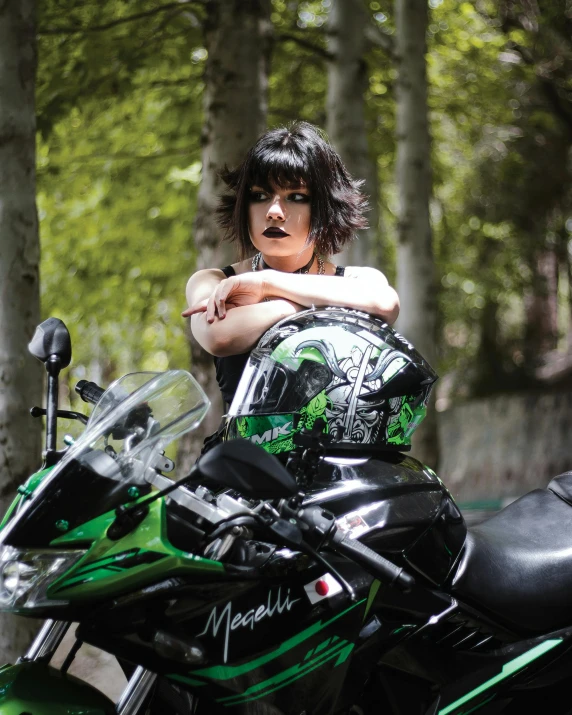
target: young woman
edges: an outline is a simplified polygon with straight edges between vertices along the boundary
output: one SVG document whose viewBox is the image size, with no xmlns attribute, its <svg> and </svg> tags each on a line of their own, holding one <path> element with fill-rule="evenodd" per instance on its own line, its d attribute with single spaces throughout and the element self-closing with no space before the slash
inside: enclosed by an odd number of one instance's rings
<svg viewBox="0 0 572 715">
<path fill-rule="evenodd" d="M 289 127 L 270 130 L 261 137 L 239 168 L 222 176 L 231 191 L 221 199 L 219 218 L 228 238 L 238 244 L 240 260 L 230 266 L 197 271 L 188 281 L 186 292 L 189 307 L 182 316 L 190 316 L 193 335 L 203 348 L 214 356 L 218 381 L 225 403 L 230 404 L 251 350 L 266 331 L 279 320 L 312 306 L 337 306 L 358 309 L 381 317 L 391 324 L 396 320 L 399 310 L 398 297 L 381 272 L 370 267 L 336 267 L 329 259 L 355 237 L 355 231 L 366 226 L 364 215 L 366 200 L 359 190 L 360 183 L 352 180 L 338 155 L 313 126 L 303 121 Z"/>
</svg>

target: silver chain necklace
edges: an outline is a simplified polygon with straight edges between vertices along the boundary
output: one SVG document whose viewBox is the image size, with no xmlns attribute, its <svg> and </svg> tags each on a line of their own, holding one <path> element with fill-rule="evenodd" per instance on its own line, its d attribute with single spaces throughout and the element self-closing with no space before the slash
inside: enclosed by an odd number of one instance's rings
<svg viewBox="0 0 572 715">
<path fill-rule="evenodd" d="M 317 258 L 318 264 L 318 275 L 325 275 L 325 264 L 323 259 L 319 255 L 314 253 L 310 262 L 308 265 L 293 272 L 293 273 L 304 274 L 309 274 L 309 271 L 314 262 L 314 258 Z M 262 257 L 262 253 L 258 252 L 252 259 L 252 271 L 255 272 L 266 267 L 267 267 Z M 262 268 L 259 267 L 262 262 Z"/>
</svg>

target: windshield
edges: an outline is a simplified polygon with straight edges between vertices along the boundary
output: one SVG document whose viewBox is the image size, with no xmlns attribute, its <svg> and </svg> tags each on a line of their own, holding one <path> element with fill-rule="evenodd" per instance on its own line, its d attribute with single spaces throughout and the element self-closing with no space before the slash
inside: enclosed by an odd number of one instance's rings
<svg viewBox="0 0 572 715">
<path fill-rule="evenodd" d="M 163 456 L 167 445 L 198 426 L 208 410 L 210 403 L 203 390 L 189 373 L 181 370 L 173 370 L 163 373 L 136 373 L 125 376 L 111 385 L 94 408 L 85 432 L 73 445 L 0 534 L 0 542 L 18 546 L 41 547 L 70 530 L 100 515 L 149 492 L 153 475 L 162 469 L 169 469 L 171 463 Z"/>
</svg>

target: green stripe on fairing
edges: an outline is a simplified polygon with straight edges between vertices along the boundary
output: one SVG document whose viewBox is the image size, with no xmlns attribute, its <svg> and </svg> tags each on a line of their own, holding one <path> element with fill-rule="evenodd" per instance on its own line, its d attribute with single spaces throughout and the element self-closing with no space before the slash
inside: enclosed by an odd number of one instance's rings
<svg viewBox="0 0 572 715">
<path fill-rule="evenodd" d="M 487 698 L 483 701 L 479 703 L 469 710 L 465 712 L 462 713 L 462 715 L 469 715 L 485 705 L 494 699 L 495 695 L 493 694 Z"/>
<path fill-rule="evenodd" d="M 330 645 L 331 640 L 332 639 L 328 638 L 320 644 L 314 649 L 314 654 L 316 654 L 323 650 L 329 645 Z"/>
<path fill-rule="evenodd" d="M 225 697 L 217 700 L 217 702 L 230 706 L 248 702 L 264 697 L 277 690 L 287 686 L 332 659 L 337 658 L 336 667 L 346 661 L 355 645 L 351 643 L 347 645 L 338 644 L 329 651 L 323 653 L 307 663 L 297 664 L 263 682 L 253 685 L 241 694 Z"/>
<path fill-rule="evenodd" d="M 54 467 L 50 466 L 35 473 L 30 476 L 23 486 L 25 487 L 26 493 L 19 492 L 12 501 L 0 522 L 0 530 L 4 527 L 9 520 L 11 516 L 18 504 L 32 494 L 44 478 Z"/>
<path fill-rule="evenodd" d="M 11 503 L 6 511 L 2 520 L 0 523 L 0 530 L 6 525 L 17 506 L 23 498 L 23 495 L 17 494 Z"/>
<path fill-rule="evenodd" d="M 92 562 L 82 569 L 78 570 L 72 577 L 63 582 L 59 590 L 64 590 L 68 588 L 99 579 L 109 577 L 109 573 L 123 573 L 131 568 L 135 568 L 139 566 L 147 566 L 155 562 L 168 557 L 167 554 L 160 554 L 156 552 L 142 549 L 136 551 L 130 550 L 124 553 L 118 554 L 113 557 L 106 558 L 99 560 L 103 563 Z M 145 556 L 145 554 L 150 554 L 154 556 L 153 560 L 146 563 L 139 562 L 134 564 L 129 563 L 131 559 Z M 127 566 L 122 566 L 123 562 L 127 562 Z"/>
<path fill-rule="evenodd" d="M 493 677 L 443 709 L 438 711 L 438 715 L 447 715 L 473 698 L 479 695 L 508 677 L 527 666 L 531 662 L 561 643 L 563 638 L 547 640 L 514 659 L 504 664 L 499 675 Z"/>
<path fill-rule="evenodd" d="M 365 611 L 364 616 L 364 622 L 369 612 L 381 584 L 377 579 L 372 582 L 369 593 Z"/>
<path fill-rule="evenodd" d="M 219 680 L 228 680 L 240 676 L 261 666 L 285 653 L 330 625 L 358 606 L 364 603 L 367 599 L 363 599 L 349 607 L 326 622 L 319 621 L 308 628 L 282 643 L 273 651 L 254 660 L 238 666 L 232 666 L 220 665 L 193 671 L 189 674 L 197 676 Z"/>
<path fill-rule="evenodd" d="M 149 513 L 135 529 L 117 542 L 107 539 L 107 530 L 116 517 L 114 511 L 101 515 L 52 541 L 50 545 L 68 547 L 91 540 L 92 546 L 80 560 L 65 574 L 51 584 L 48 590 L 50 596 L 65 591 L 66 598 L 70 600 L 112 595 L 115 591 L 119 592 L 140 587 L 171 574 L 186 573 L 191 574 L 197 570 L 224 573 L 224 564 L 182 551 L 170 543 L 167 536 L 165 504 L 163 499 L 149 504 Z M 130 563 L 132 556 L 146 553 L 153 554 L 157 556 L 150 562 Z"/>
</svg>

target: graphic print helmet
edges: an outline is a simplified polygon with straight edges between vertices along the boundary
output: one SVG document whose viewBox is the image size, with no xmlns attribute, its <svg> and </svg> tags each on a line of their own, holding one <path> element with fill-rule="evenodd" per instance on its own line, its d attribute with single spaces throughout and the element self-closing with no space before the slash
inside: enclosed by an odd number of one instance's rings
<svg viewBox="0 0 572 715">
<path fill-rule="evenodd" d="M 339 449 L 409 450 L 412 434 L 425 416 L 427 403 L 436 374 L 411 344 L 381 320 L 358 311 L 338 308 L 304 311 L 281 321 L 264 334 L 250 356 L 227 416 L 226 438 L 246 438 L 275 454 L 292 450 L 294 434 L 304 427 L 310 428 L 318 417 L 325 419 L 332 446 Z"/>
</svg>

